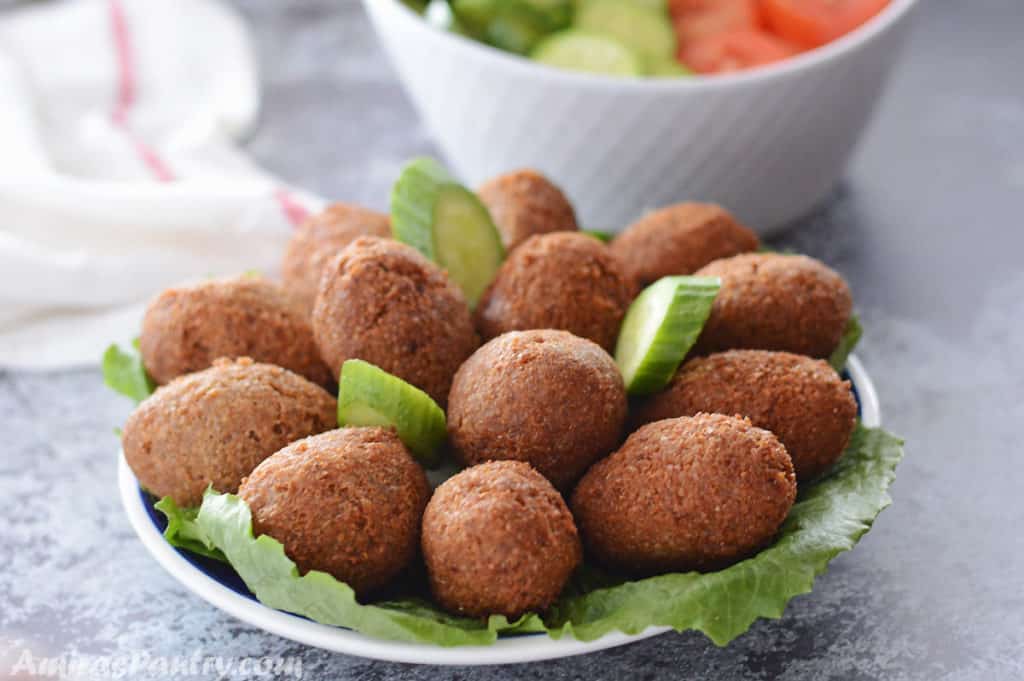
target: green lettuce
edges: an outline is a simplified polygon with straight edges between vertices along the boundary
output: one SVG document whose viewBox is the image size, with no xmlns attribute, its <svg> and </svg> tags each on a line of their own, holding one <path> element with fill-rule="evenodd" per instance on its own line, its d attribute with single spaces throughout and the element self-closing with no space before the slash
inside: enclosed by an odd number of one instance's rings
<svg viewBox="0 0 1024 681">
<path fill-rule="evenodd" d="M 839 344 L 833 352 L 829 359 L 829 363 L 837 372 L 841 372 L 845 367 L 848 358 L 863 335 L 863 328 L 857 315 L 853 313 L 848 321 Z"/>
<path fill-rule="evenodd" d="M 668 574 L 629 582 L 588 565 L 577 572 L 557 603 L 542 617 L 531 613 L 512 623 L 500 615 L 480 620 L 449 615 L 432 604 L 422 591 L 383 601 L 361 604 L 347 585 L 322 572 L 299 573 L 279 542 L 264 534 L 254 539 L 249 507 L 237 496 L 208 491 L 197 514 L 186 514 L 160 502 L 180 518 L 173 534 L 179 547 L 187 539 L 209 551 L 220 550 L 258 599 L 268 606 L 305 616 L 317 622 L 347 627 L 375 637 L 448 646 L 489 644 L 501 633 L 544 632 L 555 639 L 567 635 L 587 642 L 613 631 L 636 634 L 651 626 L 667 626 L 677 630 L 699 630 L 721 647 L 744 632 L 759 618 L 779 618 L 792 597 L 811 591 L 814 580 L 836 555 L 853 547 L 891 500 L 887 492 L 902 454 L 902 441 L 882 430 L 858 425 L 847 451 L 828 476 L 803 488 L 775 543 L 751 558 L 717 572 Z"/>
<path fill-rule="evenodd" d="M 156 387 L 155 383 L 146 371 L 139 353 L 139 341 L 135 338 L 132 350 L 124 350 L 114 343 L 109 346 L 102 357 L 102 373 L 105 384 L 117 392 L 139 403 L 152 394 Z"/>
<path fill-rule="evenodd" d="M 609 243 L 616 237 L 615 233 L 601 230 L 581 230 L 581 233 L 591 236 L 605 243 Z"/>
<path fill-rule="evenodd" d="M 153 507 L 158 510 L 167 518 L 167 525 L 163 534 L 168 543 L 175 547 L 185 549 L 197 554 L 227 562 L 227 558 L 213 543 L 196 521 L 200 508 L 180 508 L 172 498 L 168 496 L 158 501 Z"/>
</svg>

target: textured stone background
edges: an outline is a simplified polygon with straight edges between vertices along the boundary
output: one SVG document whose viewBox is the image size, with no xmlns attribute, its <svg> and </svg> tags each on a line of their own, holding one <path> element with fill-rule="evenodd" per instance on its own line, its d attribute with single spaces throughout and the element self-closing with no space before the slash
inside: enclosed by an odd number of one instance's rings
<svg viewBox="0 0 1024 681">
<path fill-rule="evenodd" d="M 1024 206 L 1024 7 L 1019 0 L 923 0 L 909 50 L 846 181 L 829 204 L 778 242 L 822 258 L 849 277 L 868 333 L 859 352 L 879 385 L 886 426 L 908 438 L 907 456 L 893 490 L 895 501 L 856 550 L 837 559 L 811 595 L 795 599 L 781 621 L 761 622 L 726 649 L 717 649 L 698 634 L 672 634 L 585 657 L 519 667 L 443 670 L 378 663 L 315 650 L 257 631 L 211 608 L 162 572 L 131 533 L 116 496 L 113 426 L 122 422 L 130 405 L 103 389 L 96 371 L 45 374 L 0 373 L 0 679 L 26 647 L 37 654 L 132 654 L 297 655 L 307 678 L 410 679 L 644 679 L 673 678 L 1002 680 L 1024 678 L 1024 513 L 1020 426 L 1024 423 L 1024 284 L 1022 210 Z M 238 6 L 254 24 L 264 73 L 266 110 L 249 147 L 263 163 L 295 183 L 328 195 L 383 207 L 395 172 L 404 158 L 433 149 L 395 81 L 355 0 L 243 0 Z"/>
</svg>

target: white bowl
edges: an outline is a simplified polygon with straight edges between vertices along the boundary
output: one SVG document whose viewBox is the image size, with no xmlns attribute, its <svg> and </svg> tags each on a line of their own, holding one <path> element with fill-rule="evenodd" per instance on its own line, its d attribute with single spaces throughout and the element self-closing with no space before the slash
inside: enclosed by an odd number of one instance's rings
<svg viewBox="0 0 1024 681">
<path fill-rule="evenodd" d="M 219 563 L 173 548 L 163 537 L 150 501 L 143 494 L 122 453 L 119 458 L 118 478 L 121 501 L 132 526 L 145 547 L 162 567 L 188 589 L 214 606 L 239 619 L 261 629 L 298 642 L 332 651 L 369 658 L 398 662 L 440 665 L 483 665 L 525 662 L 573 656 L 630 643 L 670 631 L 669 627 L 651 627 L 636 636 L 614 631 L 594 641 L 585 642 L 570 638 L 554 639 L 542 634 L 503 636 L 490 646 L 443 647 L 378 639 L 347 629 L 318 623 L 296 615 L 270 608 L 256 600 L 233 571 Z M 879 427 L 882 419 L 879 401 L 872 379 L 855 355 L 848 359 L 847 371 L 857 395 L 862 423 L 870 427 Z"/>
<path fill-rule="evenodd" d="M 496 174 L 523 167 L 538 168 L 568 191 L 586 228 L 618 230 L 649 209 L 688 199 L 721 203 L 761 234 L 768 234 L 810 211 L 831 192 L 868 121 L 904 41 L 913 0 L 896 0 L 861 28 L 824 47 L 768 67 L 732 75 L 670 79 L 615 78 L 567 71 L 540 65 L 431 26 L 397 0 L 363 0 L 376 30 L 425 124 L 458 174 L 474 187 Z"/>
</svg>

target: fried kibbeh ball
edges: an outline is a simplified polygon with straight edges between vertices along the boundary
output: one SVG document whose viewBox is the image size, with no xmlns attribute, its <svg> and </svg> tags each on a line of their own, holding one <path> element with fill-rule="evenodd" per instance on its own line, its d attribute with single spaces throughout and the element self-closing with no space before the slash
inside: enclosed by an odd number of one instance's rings
<svg viewBox="0 0 1024 681">
<path fill-rule="evenodd" d="M 535 329 L 561 329 L 595 342 L 609 352 L 613 350 L 623 318 L 636 292 L 634 282 L 605 244 L 590 236 L 579 232 L 560 232 L 531 237 L 508 256 L 476 308 L 476 326 L 485 340 L 509 331 Z"/>
<path fill-rule="evenodd" d="M 528 612 L 542 612 L 553 603 L 582 559 L 582 548 L 574 521 L 562 497 L 545 478 L 525 462 L 495 461 L 465 469 L 437 488 L 424 513 L 422 531 L 422 549 L 432 591 L 438 603 L 453 613 L 474 617 L 502 614 L 512 619 Z"/>
<path fill-rule="evenodd" d="M 849 286 L 840 275 L 819 261 L 806 256 L 759 253 L 741 255 L 716 261 L 698 270 L 697 276 L 719 277 L 722 283 L 708 320 L 694 350 L 695 355 L 733 349 L 760 349 L 792 352 L 818 358 L 827 358 L 839 344 L 852 311 L 852 296 Z"/>
<path fill-rule="evenodd" d="M 561 189 L 536 170 L 524 169 L 503 174 L 489 180 L 478 189 L 478 196 L 488 209 L 500 233 L 506 249 L 510 251 L 518 246 L 530 236 L 553 232 L 578 230 L 574 209 Z"/>
<path fill-rule="evenodd" d="M 208 368 L 218 358 L 250 357 L 256 361 L 277 365 L 295 372 L 320 385 L 330 385 L 333 381 L 329 370 L 320 357 L 309 322 L 296 308 L 294 300 L 278 285 L 260 276 L 243 275 L 229 278 L 215 279 L 166 289 L 150 302 L 144 316 L 140 338 L 140 352 L 146 369 L 157 384 L 164 384 L 181 375 Z"/>
<path fill-rule="evenodd" d="M 241 481 L 263 460 L 289 443 L 337 427 L 336 399 L 322 388 L 294 373 L 273 365 L 256 363 L 247 357 L 233 361 L 220 359 L 210 368 L 183 376 L 160 388 L 136 408 L 124 426 L 122 444 L 126 460 L 143 487 L 158 497 L 169 496 L 182 508 L 198 506 L 207 487 L 226 493 L 236 492 Z"/>
<path fill-rule="evenodd" d="M 301 306 L 307 316 L 312 314 L 323 268 L 329 260 L 355 239 L 361 236 L 391 237 L 390 216 L 354 204 L 342 203 L 333 203 L 324 210 L 308 219 L 296 229 L 289 242 L 282 264 L 282 283 L 285 288 Z"/>
<path fill-rule="evenodd" d="M 689 275 L 715 260 L 757 250 L 760 245 L 757 235 L 719 205 L 700 203 L 679 203 L 647 214 L 631 225 L 612 241 L 610 248 L 641 286 L 646 286 L 665 276 L 676 275 Z"/>
<path fill-rule="evenodd" d="M 789 353 L 754 350 L 735 350 L 692 359 L 682 366 L 666 389 L 646 400 L 634 415 L 639 424 L 705 412 L 747 417 L 753 425 L 773 432 L 785 447 L 792 460 L 799 481 L 807 481 L 819 476 L 835 463 L 844 453 L 856 425 L 857 405 L 848 382 L 841 379 L 827 362 Z"/>
<path fill-rule="evenodd" d="M 599 345 L 561 330 L 534 330 L 507 333 L 485 344 L 465 362 L 456 374 L 449 397 L 447 417 L 449 440 L 455 458 L 468 467 L 490 460 L 525 460 L 562 490 L 568 489 L 593 462 L 609 453 L 619 444 L 627 412 L 627 401 L 623 380 L 613 359 Z"/>
<path fill-rule="evenodd" d="M 655 421 L 634 432 L 618 451 L 591 467 L 572 494 L 571 507 L 588 551 L 603 564 L 628 574 L 643 575 L 692 570 L 707 571 L 721 568 L 754 554 L 773 539 L 795 501 L 796 483 L 792 463 L 784 447 L 773 434 L 737 417 L 711 414 Z"/>
<path fill-rule="evenodd" d="M 322 356 L 336 377 L 347 359 L 363 359 L 427 392 L 443 408 L 455 372 L 477 347 L 479 342 L 465 298 L 444 272 L 414 249 L 396 241 L 362 236 L 350 244 L 325 267 L 313 315 L 314 335 Z"/>
<path fill-rule="evenodd" d="M 431 493 L 424 472 L 391 428 L 346 428 L 333 430 L 294 442 L 263 461 L 243 482 L 238 493 L 252 511 L 254 535 L 266 534 L 279 541 L 303 574 L 313 569 L 326 572 L 349 585 L 361 597 L 387 584 L 413 560 L 418 550 L 422 514 Z"/>
</svg>

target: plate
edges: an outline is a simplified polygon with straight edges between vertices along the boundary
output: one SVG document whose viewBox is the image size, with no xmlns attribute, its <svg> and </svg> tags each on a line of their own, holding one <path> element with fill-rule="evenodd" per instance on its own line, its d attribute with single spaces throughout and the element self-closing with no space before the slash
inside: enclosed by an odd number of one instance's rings
<svg viewBox="0 0 1024 681">
<path fill-rule="evenodd" d="M 133 528 L 146 548 L 162 567 L 188 589 L 214 606 L 251 625 L 288 639 L 335 652 L 387 661 L 439 665 L 481 665 L 529 662 L 573 656 L 626 644 L 671 631 L 669 627 L 652 627 L 636 635 L 612 633 L 594 641 L 582 642 L 571 638 L 553 639 L 541 633 L 504 636 L 491 645 L 448 648 L 432 645 L 380 640 L 344 628 L 320 624 L 299 616 L 272 609 L 257 601 L 230 567 L 222 563 L 176 549 L 165 541 L 162 534 L 165 523 L 144 492 L 121 454 L 119 458 L 119 487 L 121 500 Z M 851 355 L 847 369 L 859 406 L 860 418 L 867 427 L 881 426 L 880 406 L 873 383 L 859 360 Z"/>
</svg>

